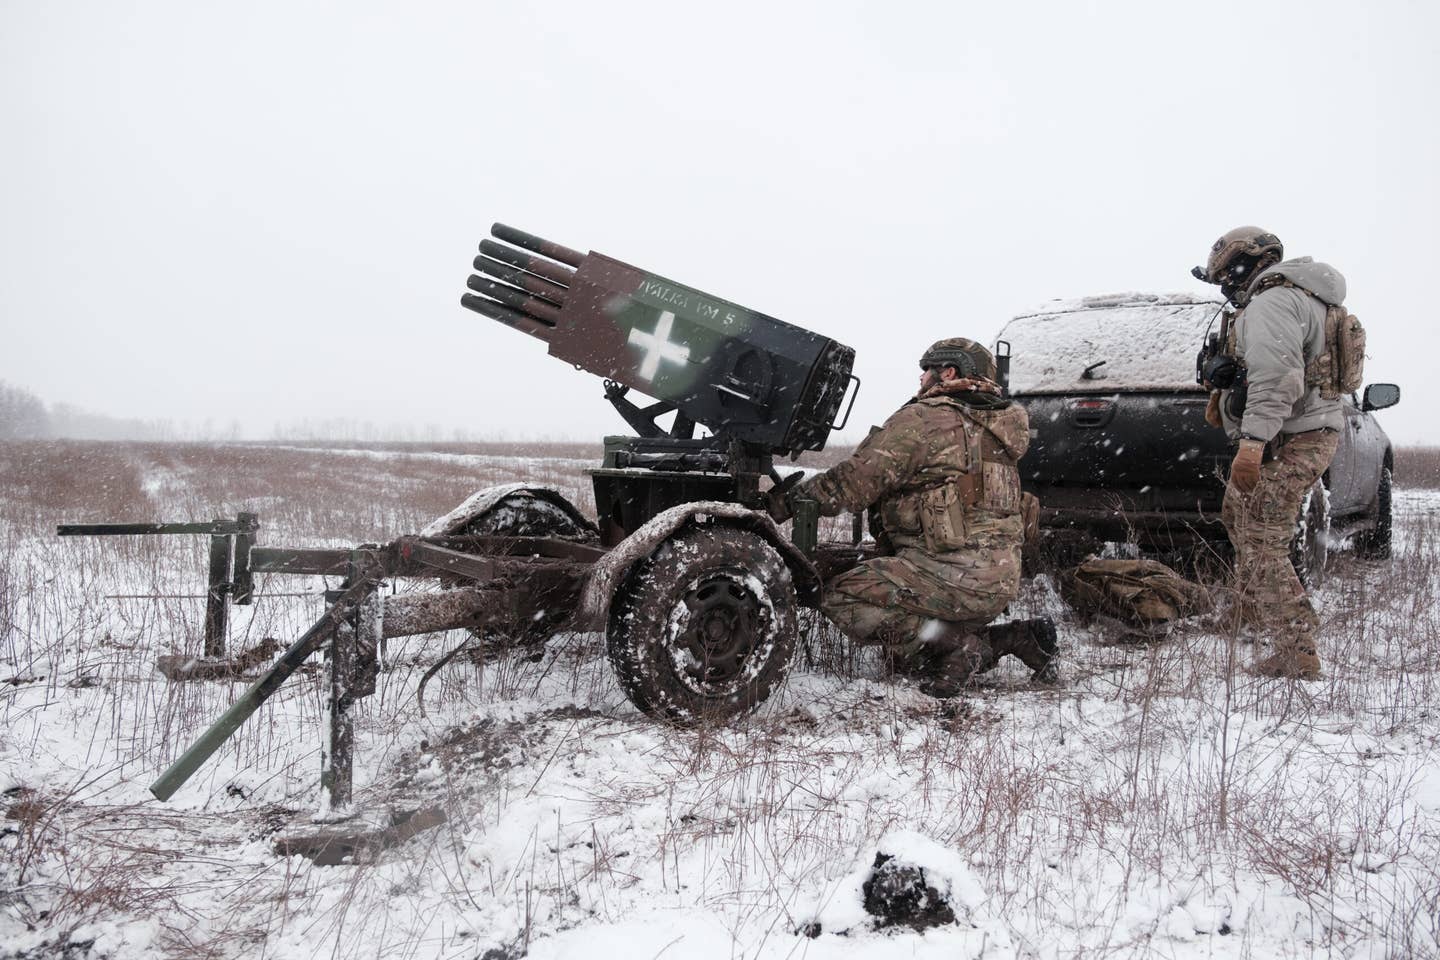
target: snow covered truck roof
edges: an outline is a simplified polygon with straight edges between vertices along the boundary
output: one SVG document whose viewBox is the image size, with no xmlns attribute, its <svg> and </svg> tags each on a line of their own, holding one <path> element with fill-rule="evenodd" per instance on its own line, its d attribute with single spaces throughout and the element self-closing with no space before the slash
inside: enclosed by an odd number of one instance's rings
<svg viewBox="0 0 1440 960">
<path fill-rule="evenodd" d="M 1195 381 L 1195 359 L 1212 318 L 1218 331 L 1218 314 L 1222 301 L 1193 294 L 1159 294 L 1131 292 L 1088 297 L 1075 300 L 1054 300 L 1014 317 L 1001 331 L 997 338 L 1011 342 L 1010 390 L 1015 395 L 1058 393 L 1113 393 L 1119 391 L 1177 390 L 1200 391 Z"/>
</svg>

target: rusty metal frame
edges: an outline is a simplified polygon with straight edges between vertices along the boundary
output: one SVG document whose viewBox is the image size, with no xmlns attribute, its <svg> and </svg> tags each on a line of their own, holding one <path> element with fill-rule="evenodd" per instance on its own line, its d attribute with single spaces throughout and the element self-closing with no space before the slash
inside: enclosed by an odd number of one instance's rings
<svg viewBox="0 0 1440 960">
<path fill-rule="evenodd" d="M 254 575 L 263 573 L 343 577 L 340 588 L 327 592 L 325 612 L 278 660 L 150 786 L 153 795 L 167 800 L 271 694 L 315 652 L 324 651 L 328 668 L 321 773 L 326 812 L 340 815 L 352 799 L 354 727 L 349 713 L 355 702 L 374 688 L 359 671 L 362 644 L 385 637 L 471 626 L 502 614 L 517 620 L 529 610 L 573 606 L 590 566 L 608 554 L 606 548 L 555 538 L 455 535 L 435 537 L 404 536 L 384 545 L 368 544 L 353 548 L 301 548 L 257 546 L 259 520 L 254 514 L 239 514 L 235 519 L 203 523 L 73 524 L 58 527 L 59 536 L 187 534 L 211 537 L 204 649 L 207 656 L 223 655 L 229 603 L 249 603 L 256 597 Z M 405 609 L 392 625 L 374 611 L 380 584 L 391 578 L 434 578 L 450 588 Z M 832 575 L 867 558 L 867 544 L 819 544 L 815 559 Z M 367 629 L 376 636 L 360 638 Z"/>
<path fill-rule="evenodd" d="M 214 723 L 150 787 L 160 800 L 170 797 L 244 720 L 312 654 L 323 650 L 328 667 L 321 782 L 329 813 L 342 812 L 351 800 L 353 777 L 353 726 L 350 709 L 366 693 L 358 673 L 360 632 L 371 628 L 365 611 L 383 581 L 392 578 L 433 578 L 456 586 L 439 603 L 417 606 L 388 633 L 382 620 L 374 638 L 471 625 L 475 612 L 520 614 L 556 592 L 574 597 L 589 565 L 605 554 L 605 549 L 555 538 L 481 536 L 401 537 L 385 545 L 368 544 L 353 548 L 293 548 L 257 546 L 259 519 L 254 513 L 240 513 L 236 518 L 204 522 L 67 524 L 56 527 L 59 536 L 201 535 L 210 537 L 204 634 L 205 657 L 224 656 L 229 604 L 253 602 L 257 573 L 344 577 L 339 589 L 326 592 L 327 611 Z"/>
</svg>

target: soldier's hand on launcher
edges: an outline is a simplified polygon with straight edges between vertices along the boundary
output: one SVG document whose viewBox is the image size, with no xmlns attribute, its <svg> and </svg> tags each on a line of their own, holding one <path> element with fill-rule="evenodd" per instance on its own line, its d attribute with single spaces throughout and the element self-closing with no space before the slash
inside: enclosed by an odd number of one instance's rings
<svg viewBox="0 0 1440 960">
<path fill-rule="evenodd" d="M 794 512 L 790 500 L 790 493 L 804 476 L 802 472 L 797 471 L 769 489 L 766 493 L 766 510 L 776 523 L 782 523 L 792 518 Z"/>
</svg>

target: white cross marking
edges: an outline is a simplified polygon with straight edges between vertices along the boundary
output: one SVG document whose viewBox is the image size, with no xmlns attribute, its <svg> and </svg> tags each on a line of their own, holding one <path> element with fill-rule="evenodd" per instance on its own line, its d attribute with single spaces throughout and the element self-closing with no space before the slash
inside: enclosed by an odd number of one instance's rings
<svg viewBox="0 0 1440 960">
<path fill-rule="evenodd" d="M 631 329 L 628 340 L 629 344 L 638 344 L 647 352 L 638 375 L 648 381 L 653 379 L 657 373 L 662 359 L 683 363 L 688 361 L 689 350 L 687 346 L 672 342 L 669 339 L 675 317 L 673 312 L 665 311 L 660 314 L 654 332 L 646 333 L 636 328 Z"/>
</svg>

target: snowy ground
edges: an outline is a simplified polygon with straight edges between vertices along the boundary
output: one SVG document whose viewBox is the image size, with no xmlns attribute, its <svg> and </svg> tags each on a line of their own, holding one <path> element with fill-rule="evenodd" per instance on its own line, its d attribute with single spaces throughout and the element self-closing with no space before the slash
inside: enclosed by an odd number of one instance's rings
<svg viewBox="0 0 1440 960">
<path fill-rule="evenodd" d="M 377 539 L 414 529 L 462 499 L 479 466 L 459 460 L 282 452 L 287 474 L 257 499 L 207 488 L 194 464 L 141 450 L 115 456 L 69 494 L 11 483 L 0 491 L 0 784 L 0 957 L 867 957 L 1420 957 L 1440 954 L 1440 491 L 1397 491 L 1397 556 L 1383 565 L 1338 555 L 1320 598 L 1326 679 L 1310 685 L 1258 680 L 1238 669 L 1258 651 L 1191 622 L 1154 646 L 1121 645 L 1072 621 L 1047 581 L 1030 582 L 1015 614 L 1061 617 L 1067 682 L 1061 690 L 1031 690 L 1019 665 L 998 669 L 974 695 L 944 709 L 812 623 L 788 684 L 753 717 L 724 731 L 690 732 L 661 728 L 632 709 L 610 676 L 600 635 L 558 635 L 539 656 L 451 662 L 427 687 L 424 719 L 414 700 L 420 674 L 457 636 L 397 641 L 378 693 L 357 708 L 357 797 L 363 809 L 441 805 L 449 821 L 364 864 L 326 867 L 272 853 L 273 834 L 317 809 L 319 675 L 296 676 L 171 803 L 153 801 L 145 787 L 244 687 L 228 683 L 170 685 L 151 668 L 158 653 L 199 650 L 199 599 L 105 599 L 105 595 L 195 594 L 203 580 L 202 543 L 188 540 L 59 541 L 47 533 L 61 519 L 203 518 L 258 506 L 265 543 L 299 545 Z M 919 861 L 948 883 L 959 922 L 921 934 L 869 929 L 858 887 L 878 848 Z M 296 635 L 320 609 L 315 596 L 270 598 L 236 612 L 231 647 Z M 472 485 L 526 478 L 568 483 L 585 500 L 576 462 L 530 457 Z M 309 458 L 317 471 L 348 471 L 321 508 L 299 463 Z M 359 507 L 376 482 L 400 489 L 392 506 Z M 272 578 L 260 592 L 318 591 L 320 582 Z M 369 528 L 345 528 L 346 497 Z M 402 502 L 445 503 L 426 515 Z"/>
</svg>

